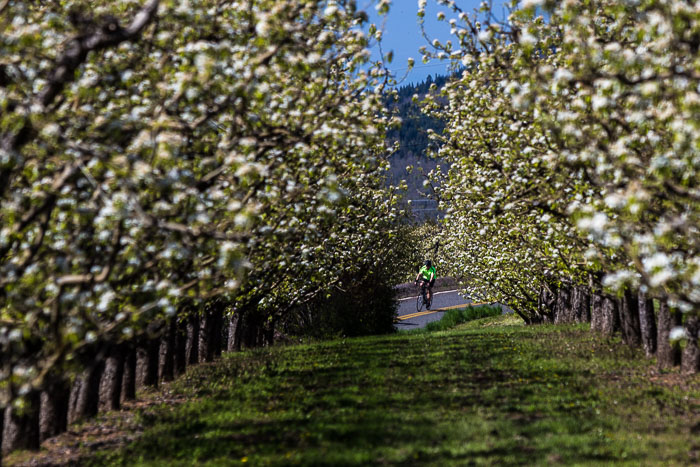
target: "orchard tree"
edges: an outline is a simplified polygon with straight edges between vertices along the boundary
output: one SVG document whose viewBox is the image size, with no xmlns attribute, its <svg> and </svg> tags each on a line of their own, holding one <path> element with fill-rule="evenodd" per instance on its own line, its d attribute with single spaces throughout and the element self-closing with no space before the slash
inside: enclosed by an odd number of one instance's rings
<svg viewBox="0 0 700 467">
<path fill-rule="evenodd" d="M 75 372 L 102 355 L 107 345 L 153 335 L 182 309 L 219 297 L 231 302 L 254 297 L 253 304 L 280 293 L 279 281 L 290 283 L 310 264 L 320 264 L 306 286 L 333 282 L 358 257 L 341 253 L 350 245 L 367 252 L 395 214 L 391 202 L 378 189 L 386 151 L 383 133 L 391 122 L 384 112 L 381 94 L 388 78 L 380 63 L 370 65 L 367 47 L 372 39 L 361 31 L 368 17 L 351 0 L 109 1 L 25 2 L 12 0 L 0 3 L 3 55 L 0 59 L 0 332 L 3 402 L 15 401 L 15 408 L 51 380 Z M 290 286 L 285 301 L 299 300 L 305 290 Z"/>
</svg>

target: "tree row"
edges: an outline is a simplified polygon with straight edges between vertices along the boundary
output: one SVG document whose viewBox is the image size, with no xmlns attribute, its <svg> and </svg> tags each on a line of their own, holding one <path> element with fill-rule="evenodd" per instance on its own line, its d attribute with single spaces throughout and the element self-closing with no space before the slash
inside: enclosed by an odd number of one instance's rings
<svg viewBox="0 0 700 467">
<path fill-rule="evenodd" d="M 424 59 L 448 59 L 462 72 L 424 100 L 424 111 L 447 124 L 444 133 L 433 136 L 439 147 L 433 155 L 447 161 L 447 169 L 433 171 L 434 194 L 447 214 L 442 230 L 453 275 L 468 278 L 468 293 L 475 297 L 508 303 L 527 323 L 584 320 L 609 334 L 619 330 L 630 345 L 644 345 L 649 354 L 671 346 L 684 348 L 683 370 L 695 373 L 700 367 L 698 341 L 700 302 L 700 123 L 700 62 L 698 52 L 700 13 L 688 2 L 598 0 L 587 2 L 532 1 L 510 2 L 507 17 L 500 19 L 485 1 L 479 12 L 465 13 L 454 1 L 438 1 L 450 11 L 439 14 L 454 35 L 450 41 L 434 41 Z M 419 21 L 425 16 L 425 5 L 419 7 Z"/>
</svg>

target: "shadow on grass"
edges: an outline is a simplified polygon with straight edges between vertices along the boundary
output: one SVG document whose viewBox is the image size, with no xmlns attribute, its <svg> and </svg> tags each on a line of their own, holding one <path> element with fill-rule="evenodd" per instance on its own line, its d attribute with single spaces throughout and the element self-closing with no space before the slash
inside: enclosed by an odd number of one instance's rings
<svg viewBox="0 0 700 467">
<path fill-rule="evenodd" d="M 140 463 L 223 463 L 248 461 L 252 464 L 355 465 L 367 463 L 456 465 L 485 464 L 579 463 L 640 462 L 648 455 L 643 449 L 630 448 L 626 436 L 614 436 L 626 422 L 606 408 L 612 404 L 610 389 L 577 361 L 573 368 L 555 358 L 556 337 L 545 344 L 530 333 L 517 330 L 509 332 L 480 332 L 447 334 L 438 339 L 428 334 L 347 340 L 302 347 L 266 350 L 228 356 L 221 364 L 195 369 L 180 388 L 198 399 L 179 407 L 164 407 L 154 412 L 141 414 L 144 436 L 120 452 L 102 453 L 91 462 Z M 635 394 L 631 393 L 623 400 L 632 405 Z"/>
</svg>

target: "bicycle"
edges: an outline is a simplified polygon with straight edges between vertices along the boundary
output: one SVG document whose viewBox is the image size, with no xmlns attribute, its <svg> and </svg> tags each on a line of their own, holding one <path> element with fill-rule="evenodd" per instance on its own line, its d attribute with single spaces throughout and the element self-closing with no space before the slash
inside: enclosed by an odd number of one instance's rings
<svg viewBox="0 0 700 467">
<path fill-rule="evenodd" d="M 421 312 L 425 304 L 427 309 L 430 309 L 432 302 L 432 296 L 429 301 L 426 295 L 427 289 L 426 285 L 427 285 L 425 281 L 421 281 L 420 286 L 421 290 L 416 300 L 416 306 L 417 312 Z"/>
</svg>

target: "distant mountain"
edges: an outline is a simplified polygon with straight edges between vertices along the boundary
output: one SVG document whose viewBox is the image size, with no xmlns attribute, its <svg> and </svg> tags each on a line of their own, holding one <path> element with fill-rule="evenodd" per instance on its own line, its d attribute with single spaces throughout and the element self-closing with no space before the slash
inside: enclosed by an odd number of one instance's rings
<svg viewBox="0 0 700 467">
<path fill-rule="evenodd" d="M 428 128 L 440 134 L 444 128 L 444 123 L 423 114 L 420 109 L 418 104 L 413 102 L 413 96 L 417 95 L 420 101 L 430 92 L 431 85 L 435 84 L 439 90 L 450 77 L 437 75 L 434 78 L 430 76 L 422 83 L 405 85 L 398 88 L 398 101 L 389 102 L 389 107 L 396 110 L 403 123 L 401 127 L 388 133 L 388 139 L 392 142 L 396 141 L 400 142 L 400 149 L 390 158 L 391 166 L 388 182 L 392 184 L 397 184 L 402 180 L 406 180 L 408 187 L 406 198 L 412 200 L 414 213 L 419 217 L 434 217 L 437 212 L 435 208 L 436 203 L 427 200 L 420 194 L 427 192 L 423 186 L 424 176 L 419 172 L 421 167 L 426 174 L 437 166 L 438 161 L 427 157 L 425 151 L 431 143 L 428 137 Z M 406 170 L 406 166 L 413 166 L 414 170 L 408 174 Z"/>
</svg>

